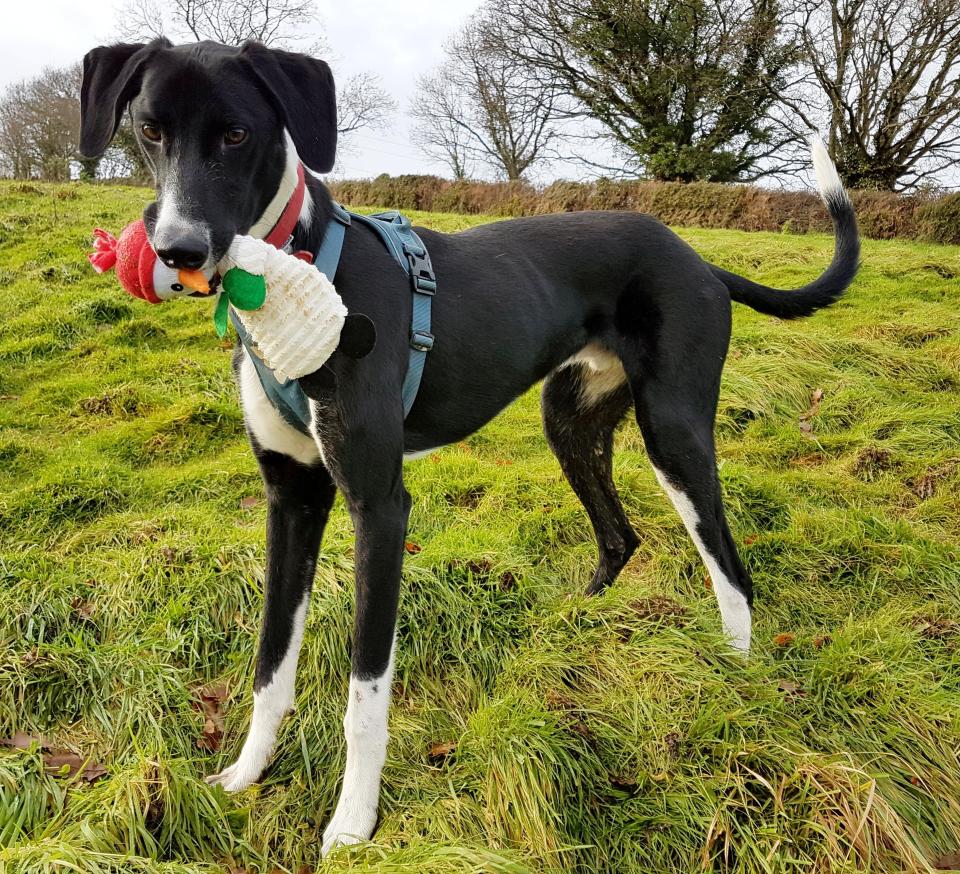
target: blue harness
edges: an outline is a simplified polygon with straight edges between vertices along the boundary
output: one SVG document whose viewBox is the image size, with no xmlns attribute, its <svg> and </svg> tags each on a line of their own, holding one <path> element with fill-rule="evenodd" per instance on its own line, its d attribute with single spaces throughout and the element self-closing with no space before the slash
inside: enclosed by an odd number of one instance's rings
<svg viewBox="0 0 960 874">
<path fill-rule="evenodd" d="M 402 389 L 404 418 L 409 414 L 419 390 L 427 353 L 433 348 L 434 339 L 431 329 L 431 302 L 436 290 L 436 281 L 429 255 L 422 241 L 413 230 L 409 219 L 394 210 L 369 216 L 350 212 L 333 202 L 333 215 L 327 228 L 320 248 L 314 257 L 314 266 L 333 282 L 337 271 L 346 229 L 355 221 L 375 230 L 390 253 L 411 279 L 412 310 L 408 366 Z M 308 399 L 297 379 L 280 381 L 254 350 L 251 338 L 232 308 L 231 319 L 254 367 L 265 394 L 286 422 L 309 437 L 310 413 Z"/>
</svg>

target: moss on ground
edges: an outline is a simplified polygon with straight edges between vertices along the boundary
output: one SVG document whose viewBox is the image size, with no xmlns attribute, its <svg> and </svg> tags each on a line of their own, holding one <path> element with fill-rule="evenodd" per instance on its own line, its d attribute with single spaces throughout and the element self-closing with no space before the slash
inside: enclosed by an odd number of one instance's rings
<svg viewBox="0 0 960 874">
<path fill-rule="evenodd" d="M 112 276 L 96 277 L 83 260 L 94 224 L 118 231 L 150 197 L 143 189 L 2 184 L 0 202 L 0 738 L 24 732 L 103 764 L 108 774 L 94 781 L 45 773 L 42 749 L 0 749 L 0 871 L 18 874 L 61 871 L 189 874 L 227 870 L 476 871 L 798 872 L 924 871 L 960 848 L 960 248 L 898 242 L 865 242 L 862 274 L 845 300 L 808 321 L 786 324 L 738 307 L 717 422 L 721 471 L 732 528 L 756 582 L 756 646 L 747 664 L 726 648 L 704 570 L 646 463 L 638 430 L 627 422 L 618 436 L 615 477 L 642 543 L 616 587 L 593 601 L 581 597 L 596 558 L 589 523 L 542 440 L 535 389 L 477 435 L 405 468 L 414 503 L 409 539 L 422 549 L 407 557 L 389 752 L 376 843 L 320 862 L 319 834 L 336 798 L 343 754 L 340 723 L 347 680 L 353 546 L 350 519 L 339 502 L 325 536 L 300 672 L 298 716 L 284 724 L 274 765 L 261 785 L 232 797 L 201 782 L 238 752 L 250 711 L 251 670 L 261 603 L 264 509 L 259 475 L 245 441 L 226 347 L 212 331 L 208 304 L 189 301 L 152 308 L 124 297 Z M 830 238 L 685 229 L 682 235 L 713 262 L 781 287 L 799 285 L 821 271 L 833 249 Z M 224 736 L 206 732 L 202 688 L 223 685 Z M 479 223 L 482 218 L 420 214 L 415 219 L 444 231 Z"/>
</svg>

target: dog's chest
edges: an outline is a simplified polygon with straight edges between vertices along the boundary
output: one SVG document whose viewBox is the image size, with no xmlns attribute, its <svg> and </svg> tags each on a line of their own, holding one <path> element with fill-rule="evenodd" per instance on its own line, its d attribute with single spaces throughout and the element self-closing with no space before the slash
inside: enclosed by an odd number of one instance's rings
<svg viewBox="0 0 960 874">
<path fill-rule="evenodd" d="M 267 395 L 249 352 L 244 347 L 238 373 L 238 380 L 245 423 L 251 435 L 261 449 L 284 454 L 303 464 L 313 464 L 322 458 L 316 439 L 290 424 L 281 414 L 273 400 Z"/>
</svg>

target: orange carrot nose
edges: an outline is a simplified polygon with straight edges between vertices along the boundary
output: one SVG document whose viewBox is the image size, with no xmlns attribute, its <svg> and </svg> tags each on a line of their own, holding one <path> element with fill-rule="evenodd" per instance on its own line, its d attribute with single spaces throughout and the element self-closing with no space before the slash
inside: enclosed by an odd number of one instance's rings
<svg viewBox="0 0 960 874">
<path fill-rule="evenodd" d="M 188 288 L 200 293 L 205 294 L 209 293 L 210 287 L 208 281 L 202 272 L 198 270 L 187 270 L 183 269 L 178 271 L 178 277 L 181 284 Z"/>
</svg>

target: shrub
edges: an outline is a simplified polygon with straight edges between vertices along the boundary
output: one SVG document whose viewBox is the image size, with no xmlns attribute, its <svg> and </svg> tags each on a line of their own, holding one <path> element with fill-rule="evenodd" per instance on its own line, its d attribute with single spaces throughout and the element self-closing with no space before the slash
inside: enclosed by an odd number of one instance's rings
<svg viewBox="0 0 960 874">
<path fill-rule="evenodd" d="M 921 238 L 934 242 L 949 244 L 960 244 L 960 193 L 953 193 L 924 204 L 917 211 L 917 219 Z"/>
</svg>

